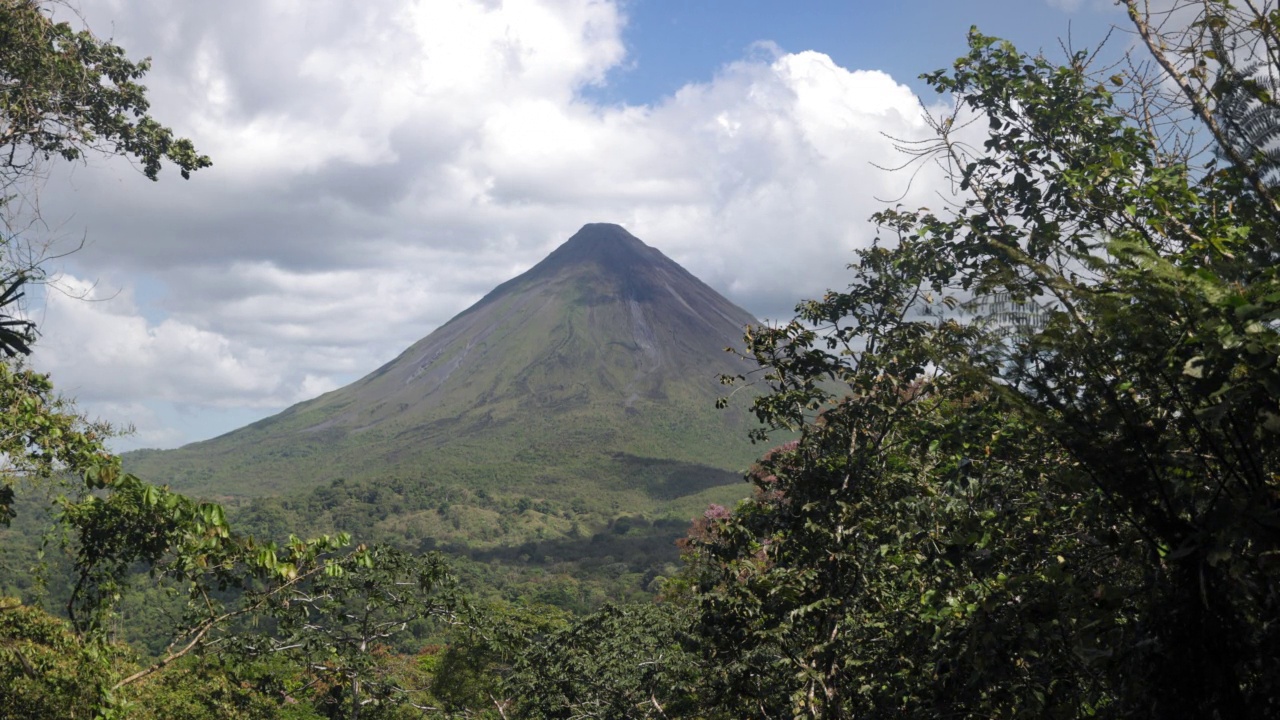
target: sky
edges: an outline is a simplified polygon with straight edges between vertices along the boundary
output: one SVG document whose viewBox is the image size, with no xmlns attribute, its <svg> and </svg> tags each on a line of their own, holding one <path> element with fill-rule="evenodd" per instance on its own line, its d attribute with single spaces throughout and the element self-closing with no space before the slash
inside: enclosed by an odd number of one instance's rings
<svg viewBox="0 0 1280 720">
<path fill-rule="evenodd" d="M 1097 43 L 1122 16 L 1109 0 L 793 0 L 231 0 L 205 4 L 162 0 L 84 0 L 75 6 L 87 27 L 154 64 L 146 79 L 154 115 L 214 160 L 186 182 L 170 167 L 153 184 L 127 161 L 101 157 L 51 167 L 38 191 L 40 240 L 51 242 L 53 281 L 28 308 L 43 332 L 32 361 L 89 416 L 134 428 L 114 448 L 172 447 L 215 436 L 356 380 L 389 360 L 510 277 L 525 271 L 587 222 L 618 222 L 762 320 L 786 320 L 797 302 L 848 283 L 845 267 L 876 235 L 868 218 L 888 202 L 927 206 L 948 189 L 943 177 L 881 170 L 904 162 L 890 137 L 927 138 L 923 112 L 948 106 L 917 77 L 962 55 L 969 26 L 1055 57 L 1067 36 L 1077 48 Z"/>
</svg>

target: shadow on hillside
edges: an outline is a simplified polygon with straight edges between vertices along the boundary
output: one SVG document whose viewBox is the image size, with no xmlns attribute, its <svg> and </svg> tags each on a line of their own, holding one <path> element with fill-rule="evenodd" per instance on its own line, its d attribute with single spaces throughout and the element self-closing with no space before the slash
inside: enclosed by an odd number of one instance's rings
<svg viewBox="0 0 1280 720">
<path fill-rule="evenodd" d="M 606 528 L 589 536 L 547 539 L 494 548 L 478 549 L 451 543 L 438 546 L 428 539 L 419 550 L 440 550 L 447 554 L 462 556 L 483 563 L 495 561 L 506 564 L 549 567 L 570 563 L 589 573 L 592 569 L 604 569 L 614 573 L 645 573 L 656 567 L 679 561 L 679 550 L 675 542 L 686 535 L 691 521 L 667 518 L 650 521 L 643 518 L 623 516 L 615 519 Z"/>
<path fill-rule="evenodd" d="M 651 497 L 658 500 L 671 500 L 696 494 L 715 487 L 742 483 L 742 474 L 704 465 L 679 461 L 642 457 L 624 453 L 614 453 L 610 458 L 622 468 L 619 475 L 645 491 Z"/>
</svg>

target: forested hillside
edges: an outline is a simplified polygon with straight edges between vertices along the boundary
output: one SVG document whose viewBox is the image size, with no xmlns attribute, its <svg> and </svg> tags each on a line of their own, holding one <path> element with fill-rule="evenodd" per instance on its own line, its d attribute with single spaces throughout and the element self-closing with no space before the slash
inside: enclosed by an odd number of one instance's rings
<svg viewBox="0 0 1280 720">
<path fill-rule="evenodd" d="M 945 167 L 958 195 L 934 209 L 888 206 L 874 218 L 880 239 L 856 255 L 846 287 L 799 305 L 793 322 L 747 330 L 744 353 L 755 363 L 727 379 L 757 391 L 744 423 L 763 452 L 747 477 L 748 500 L 703 507 L 679 544 L 681 562 L 645 575 L 630 563 L 649 532 L 665 532 L 682 519 L 604 506 L 574 508 L 572 496 L 499 495 L 483 484 L 466 492 L 420 475 L 343 479 L 226 509 L 125 472 L 92 426 L 22 361 L 36 330 L 11 302 L 0 305 L 5 470 L 0 491 L 5 557 L 47 505 L 55 508 L 41 583 L 5 574 L 0 609 L 0 717 L 489 718 L 1272 718 L 1280 715 L 1280 193 L 1275 186 L 1280 9 L 1253 3 L 1181 2 L 1174 20 L 1125 1 L 1135 44 L 1126 63 L 1102 67 L 1092 52 L 1069 50 L 1060 62 L 971 30 L 968 54 L 924 79 L 953 103 L 930 121 L 934 137 L 902 144 L 905 160 Z M 136 156 L 152 177 L 166 158 L 185 173 L 209 162 L 148 117 L 137 66 L 114 46 L 54 23 L 30 0 L 0 0 L 0 58 L 8 150 L 52 160 L 92 149 Z M 169 641 L 123 643 L 143 605 Z M 40 268 L 13 266 L 5 276 L 3 302 Z M 990 312 L 992 297 L 1017 304 L 1015 315 Z M 609 578 L 584 598 L 582 578 Z"/>
</svg>

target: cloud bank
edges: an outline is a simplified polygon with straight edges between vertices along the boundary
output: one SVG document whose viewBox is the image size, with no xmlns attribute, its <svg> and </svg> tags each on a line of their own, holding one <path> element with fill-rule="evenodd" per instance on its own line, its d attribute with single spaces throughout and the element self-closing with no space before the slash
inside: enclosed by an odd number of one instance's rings
<svg viewBox="0 0 1280 720">
<path fill-rule="evenodd" d="M 583 92 L 626 66 L 625 15 L 616 3 L 599 0 L 458 0 L 299 3 L 280 0 L 207 4 L 93 1 L 82 7 L 88 25 L 155 63 L 148 81 L 156 114 L 212 157 L 215 165 L 184 182 L 167 172 L 153 185 L 123 162 L 97 160 L 56 173 L 43 190 L 42 209 L 69 241 L 87 237 L 88 247 L 70 257 L 62 281 L 69 293 L 48 293 L 36 362 L 89 410 L 117 418 L 134 411 L 140 435 L 124 445 L 175 445 L 227 427 L 174 425 L 172 409 L 216 419 L 232 409 L 267 413 L 337 386 L 372 370 L 510 277 L 528 268 L 587 221 L 619 222 L 760 318 L 787 318 L 796 302 L 847 282 L 844 267 L 875 235 L 866 219 L 892 197 L 910 205 L 936 203 L 937 178 L 878 170 L 903 162 L 889 138 L 927 136 L 918 98 L 882 72 L 841 68 L 820 52 L 787 52 L 764 43 L 654 105 L 600 105 Z"/>
</svg>

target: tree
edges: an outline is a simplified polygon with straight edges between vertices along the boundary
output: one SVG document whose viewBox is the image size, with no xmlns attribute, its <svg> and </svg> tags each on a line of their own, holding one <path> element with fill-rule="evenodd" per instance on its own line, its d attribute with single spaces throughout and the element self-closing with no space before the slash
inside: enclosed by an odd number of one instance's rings
<svg viewBox="0 0 1280 720">
<path fill-rule="evenodd" d="M 149 60 L 131 61 L 122 48 L 53 18 L 57 3 L 38 0 L 0 0 L 0 212 L 4 221 L 0 231 L 0 351 L 10 357 L 27 353 L 36 327 L 17 313 L 21 285 L 42 278 L 41 264 L 44 254 L 41 243 L 23 234 L 36 223 L 18 220 L 24 210 L 39 206 L 30 195 L 48 160 L 76 161 L 91 153 L 121 156 L 137 161 L 144 176 L 156 181 L 163 160 L 175 164 L 183 178 L 211 163 L 208 157 L 198 153 L 190 140 L 179 137 L 147 113 L 149 105 L 145 87 L 138 82 L 149 69 Z"/>
<path fill-rule="evenodd" d="M 1280 214 L 1259 153 L 1243 152 L 1216 120 L 1225 97 L 1213 84 L 1209 60 L 1229 67 L 1236 59 L 1213 54 L 1213 34 L 1231 31 L 1237 47 L 1262 48 L 1274 69 L 1280 14 L 1208 0 L 1176 37 L 1172 26 L 1155 27 L 1136 1 L 1125 3 L 1151 55 L 1131 59 L 1128 72 L 1093 74 L 1088 53 L 1074 53 L 1060 66 L 973 31 L 969 54 L 925 80 L 957 100 L 954 113 L 934 120 L 937 138 L 905 148 L 950 168 L 962 195 L 943 213 L 890 209 L 877 215 L 883 240 L 860 255 L 850 289 L 801 306 L 796 323 L 753 330 L 747 339 L 771 389 L 754 407 L 767 427 L 797 430 L 801 440 L 762 462 L 755 498 L 724 517 L 709 518 L 691 541 L 691 568 L 711 653 L 725 659 L 723 697 L 746 696 L 741 715 L 1041 717 L 1045 716 L 1272 717 L 1278 712 L 1280 586 L 1280 282 L 1276 258 Z M 967 299 L 996 293 L 1043 308 L 1043 327 L 1012 335 L 974 324 L 961 309 Z M 1140 71 L 1146 61 L 1178 91 L 1171 97 Z M 1252 101 L 1275 109 L 1276 100 L 1255 83 Z M 987 126 L 979 148 L 966 142 L 976 122 Z"/>
<path fill-rule="evenodd" d="M 67 470 L 79 472 L 98 466 L 110 457 L 103 444 L 108 429 L 85 421 L 72 410 L 68 401 L 56 395 L 49 378 L 10 360 L 0 362 L 0 455 L 6 459 L 0 470 L 0 523 L 7 525 L 12 518 L 16 487 L 23 483 L 47 483 Z"/>
<path fill-rule="evenodd" d="M 520 649 L 515 665 L 515 672 L 508 682 L 509 696 L 515 699 L 513 717 L 547 720 L 555 718 L 657 718 L 701 716 L 698 711 L 702 704 L 698 692 L 703 672 L 698 657 L 687 649 L 691 627 L 688 608 L 669 603 L 654 603 L 624 606 L 609 605 L 567 627 L 540 635 Z"/>
<path fill-rule="evenodd" d="M 88 653 L 65 623 L 38 610 L 21 604 L 12 598 L 0 598 L 0 686 L 5 690 L 0 695 L 0 718 L 92 718 L 101 703 L 101 687 L 110 683 L 111 665 L 123 659 L 117 647 L 106 653 Z"/>
<path fill-rule="evenodd" d="M 539 640 L 564 630 L 570 620 L 562 609 L 546 605 L 515 605 L 500 601 L 477 602 L 469 601 L 459 608 L 459 620 L 448 635 L 448 643 L 430 661 L 432 671 L 431 692 L 442 712 L 449 716 L 488 718 L 517 717 L 516 703 L 522 696 L 522 686 L 513 679 L 517 665 Z"/>
<path fill-rule="evenodd" d="M 42 277 L 39 245 L 15 228 L 14 204 L 33 190 L 28 183 L 40 175 L 43 162 L 53 159 L 74 161 L 91 152 L 128 157 L 140 163 L 143 174 L 155 181 L 164 159 L 176 165 L 184 179 L 193 171 L 211 165 L 208 157 L 198 154 L 190 140 L 180 138 L 149 115 L 146 88 L 138 82 L 149 68 L 149 61 L 132 62 L 120 47 L 52 18 L 54 4 L 32 0 L 0 0 L 0 211 L 5 219 L 0 231 L 0 353 L 9 359 L 28 354 L 37 330 L 21 313 L 22 286 Z M 101 443 L 108 428 L 77 421 L 67 401 L 58 399 L 47 379 L 9 361 L 0 376 L 11 413 L 5 416 L 4 454 L 8 461 L 0 477 L 0 519 L 6 522 L 12 509 L 13 487 L 22 479 L 47 479 L 60 467 L 80 472 L 107 455 Z"/>
<path fill-rule="evenodd" d="M 905 236 L 892 249 L 874 248 L 862 253 L 851 289 L 802 307 L 802 318 L 782 328 L 754 330 L 752 350 L 764 363 L 776 391 L 756 404 L 767 423 L 800 431 L 800 439 L 768 453 L 751 476 L 757 492 L 732 513 L 714 508 L 697 524 L 688 545 L 705 649 L 719 671 L 716 701 L 744 717 L 806 716 L 832 718 L 884 715 L 997 717 L 1018 713 L 1028 717 L 1076 716 L 1080 708 L 1099 705 L 1104 697 L 1097 683 L 1077 673 L 1079 651 L 1092 651 L 1121 621 L 1111 603 L 1061 594 L 1063 583 L 1104 587 L 1118 572 L 1096 561 L 1097 548 L 1079 547 L 1081 512 L 1105 512 L 1090 489 L 1078 482 L 1045 488 L 1043 476 L 1068 464 L 1062 452 L 1034 433 L 976 373 L 951 371 L 982 347 L 995 365 L 1004 353 L 1001 332 L 919 312 L 930 301 L 920 279 L 940 261 L 930 245 Z M 1065 638 L 1063 618 L 1090 631 Z"/>
<path fill-rule="evenodd" d="M 52 18 L 56 3 L 35 0 L 1 0 L 0 5 L 0 185 L 7 194 L 17 182 L 39 172 L 41 161 L 55 157 L 74 161 L 91 152 L 135 158 L 146 176 L 155 181 L 164 159 L 175 164 L 185 179 L 193 171 L 210 165 L 210 160 L 197 152 L 189 139 L 175 137 L 172 131 L 147 114 L 149 106 L 145 87 L 137 82 L 149 69 L 149 60 L 131 61 L 121 47 Z"/>
<path fill-rule="evenodd" d="M 388 546 L 366 547 L 328 564 L 323 571 L 272 596 L 261 615 L 275 624 L 275 632 L 241 636 L 236 642 L 251 658 L 279 654 L 295 657 L 313 678 L 311 685 L 324 690 L 319 704 L 329 709 L 330 717 L 384 717 L 397 707 L 416 705 L 413 695 L 425 693 L 426 688 L 407 688 L 380 670 L 380 656 L 411 636 L 411 630 L 426 630 L 430 622 L 450 618 L 457 603 L 448 570 L 438 556 L 409 554 Z"/>
<path fill-rule="evenodd" d="M 48 160 L 76 161 L 91 152 L 134 159 L 145 176 L 155 181 L 164 160 L 176 165 L 184 178 L 211 162 L 147 113 L 149 103 L 141 80 L 150 63 L 130 60 L 122 48 L 53 18 L 56 3 L 33 0 L 0 0 L 0 208 L 5 220 L 0 232 L 0 354 L 0 458 L 0 522 L 10 522 L 17 487 L 42 485 L 60 490 L 55 503 L 75 572 L 66 610 L 71 628 L 31 607 L 6 604 L 3 609 L 4 635 L 0 645 L 0 673 L 18 679 L 24 716 L 111 714 L 123 707 L 123 690 L 142 682 L 234 631 L 234 622 L 263 610 L 282 595 L 342 566 L 334 554 L 350 540 L 345 536 L 304 541 L 293 538 L 281 548 L 231 531 L 222 506 L 193 500 L 126 473 L 104 444 L 111 429 L 85 421 L 53 389 L 50 380 L 21 364 L 37 332 L 18 307 L 23 284 L 42 278 L 40 244 L 24 233 L 17 218 L 36 203 L 30 195 Z M 118 651 L 104 631 L 124 588 L 141 567 L 162 585 L 188 596 L 187 613 L 161 657 L 144 667 L 102 662 Z M 79 684 L 63 682 L 75 662 L 93 671 Z M 48 647 L 66 656 L 66 663 L 30 661 Z"/>
</svg>

